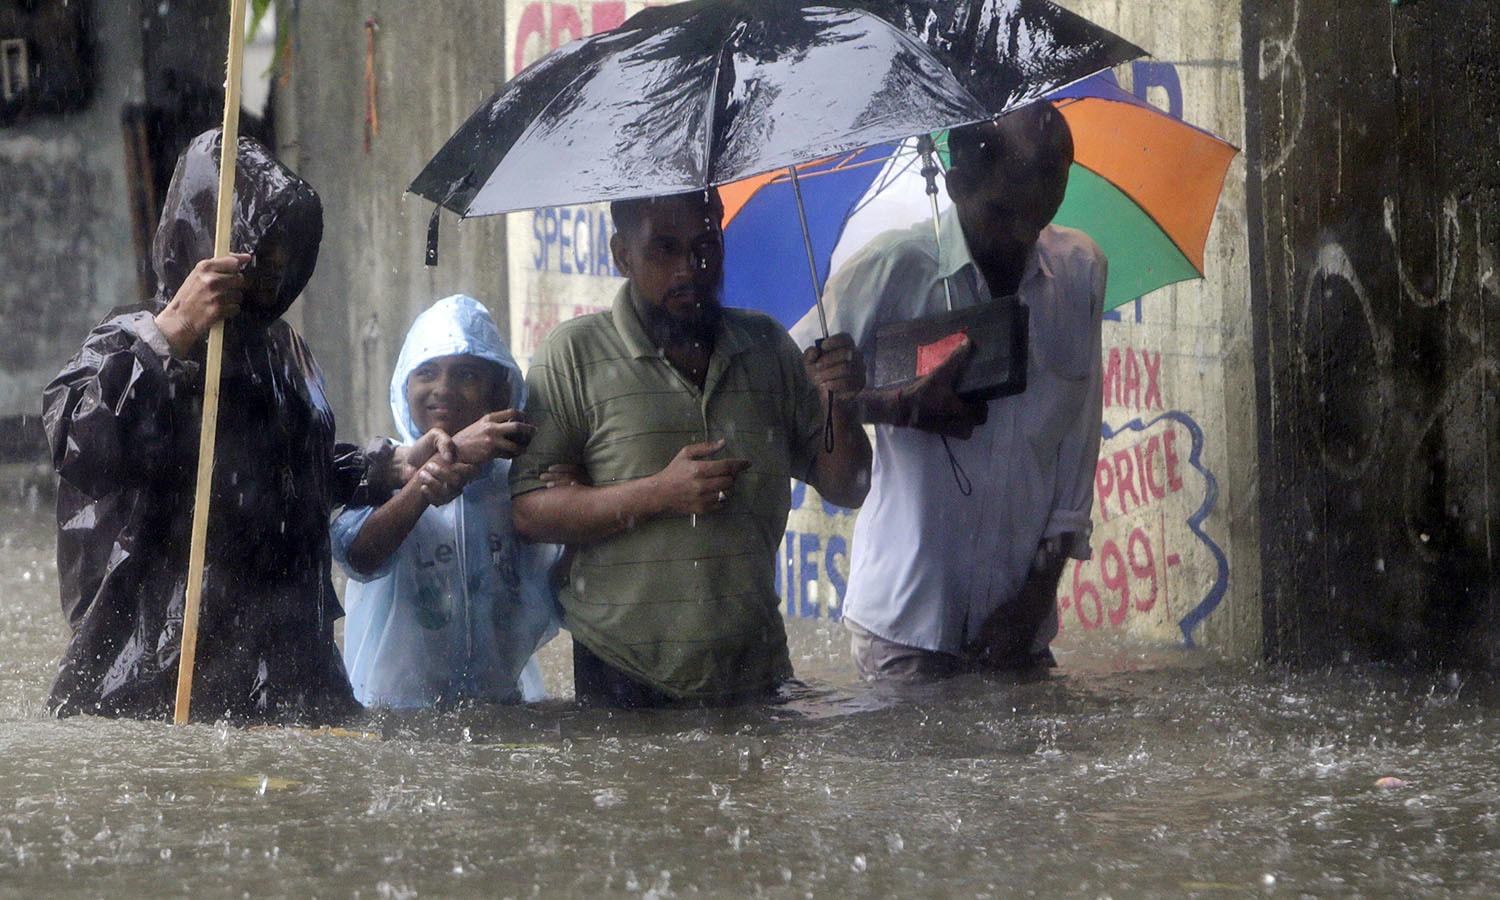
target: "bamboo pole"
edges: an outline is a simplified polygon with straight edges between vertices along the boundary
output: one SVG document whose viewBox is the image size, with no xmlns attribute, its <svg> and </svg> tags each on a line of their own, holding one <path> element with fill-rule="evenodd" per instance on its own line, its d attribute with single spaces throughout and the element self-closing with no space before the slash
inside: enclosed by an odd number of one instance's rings
<svg viewBox="0 0 1500 900">
<path fill-rule="evenodd" d="M 203 578 L 219 401 L 219 388 L 223 350 L 223 323 L 221 319 L 211 327 L 208 340 L 199 452 L 181 647 L 175 702 L 174 723 L 180 725 L 187 723 L 189 716 Z M 245 22 L 245 0 L 231 0 L 218 202 L 214 250 L 215 257 L 230 254 L 234 185 L 237 155 Z"/>
</svg>

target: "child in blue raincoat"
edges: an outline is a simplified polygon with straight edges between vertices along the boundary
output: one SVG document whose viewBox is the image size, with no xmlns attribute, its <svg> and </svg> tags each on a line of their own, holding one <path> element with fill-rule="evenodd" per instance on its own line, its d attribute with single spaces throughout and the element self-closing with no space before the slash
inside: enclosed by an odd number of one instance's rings
<svg viewBox="0 0 1500 900">
<path fill-rule="evenodd" d="M 533 428 L 524 421 L 525 381 L 486 308 L 473 298 L 457 295 L 440 300 L 415 319 L 400 353 L 390 386 L 391 406 L 414 476 L 381 506 L 345 509 L 331 525 L 334 557 L 349 575 L 343 653 L 356 697 L 367 706 L 402 708 L 448 706 L 461 701 L 507 702 L 545 698 L 534 652 L 557 632 L 556 595 L 550 572 L 560 553 L 558 546 L 526 543 L 513 530 L 508 482 L 509 460 L 523 451 Z"/>
</svg>

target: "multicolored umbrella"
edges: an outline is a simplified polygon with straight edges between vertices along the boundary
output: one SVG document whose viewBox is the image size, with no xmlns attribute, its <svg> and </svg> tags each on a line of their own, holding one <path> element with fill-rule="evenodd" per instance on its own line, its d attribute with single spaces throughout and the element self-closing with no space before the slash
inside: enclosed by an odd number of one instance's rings
<svg viewBox="0 0 1500 900">
<path fill-rule="evenodd" d="M 1105 72 L 1048 95 L 1069 122 L 1075 140 L 1075 161 L 1064 202 L 1054 222 L 1089 232 L 1111 260 L 1105 307 L 1110 309 L 1169 284 L 1202 276 L 1205 244 L 1227 170 L 1237 148 L 1129 94 Z M 879 146 L 798 168 L 807 233 L 818 271 L 815 286 L 809 271 L 795 197 L 785 170 L 726 186 L 726 303 L 766 310 L 790 327 L 815 303 L 831 270 L 877 233 L 930 218 L 931 206 L 914 143 Z M 939 208 L 947 206 L 946 191 L 938 190 Z"/>
<path fill-rule="evenodd" d="M 1051 95 L 1070 127 L 1075 141 L 1075 159 L 1066 196 L 1054 221 L 1089 233 L 1110 259 L 1105 309 L 1112 308 L 1167 285 L 1203 276 L 1205 247 L 1227 171 L 1238 149 L 1214 135 L 1166 113 L 1118 87 L 1111 79 L 1097 76 Z"/>
<path fill-rule="evenodd" d="M 785 168 L 720 187 L 725 209 L 725 301 L 728 305 L 753 308 L 768 312 L 790 328 L 819 298 L 844 235 L 864 234 L 864 238 L 927 214 L 926 200 L 914 215 L 896 220 L 868 207 L 877 196 L 904 202 L 925 196 L 904 183 L 916 150 L 902 150 L 900 145 L 884 144 L 798 167 L 801 198 Z M 815 290 L 808 260 L 809 253 L 817 266 Z"/>
</svg>

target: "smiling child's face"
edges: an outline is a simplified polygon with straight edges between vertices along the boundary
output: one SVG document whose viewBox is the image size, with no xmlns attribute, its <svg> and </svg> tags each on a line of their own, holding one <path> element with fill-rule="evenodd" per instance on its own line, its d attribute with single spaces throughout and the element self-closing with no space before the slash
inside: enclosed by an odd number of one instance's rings
<svg viewBox="0 0 1500 900">
<path fill-rule="evenodd" d="M 459 354 L 431 359 L 418 366 L 407 379 L 406 394 L 413 420 L 421 433 L 438 427 L 452 436 L 488 412 L 502 408 L 505 402 L 507 382 L 503 370 L 491 361 L 467 354 Z"/>
</svg>

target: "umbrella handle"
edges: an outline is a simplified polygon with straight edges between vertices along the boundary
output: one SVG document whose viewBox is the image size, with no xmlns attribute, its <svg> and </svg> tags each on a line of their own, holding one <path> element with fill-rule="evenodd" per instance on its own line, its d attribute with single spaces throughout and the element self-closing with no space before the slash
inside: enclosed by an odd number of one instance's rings
<svg viewBox="0 0 1500 900">
<path fill-rule="evenodd" d="M 211 328 L 208 339 L 194 512 L 174 713 L 174 723 L 180 725 L 188 722 L 203 583 L 204 559 L 214 457 L 223 344 L 223 322 L 219 319 Z M 230 252 L 235 169 L 237 160 L 239 114 L 245 22 L 245 0 L 231 0 L 223 128 L 220 153 L 220 174 L 214 256 L 223 256 Z"/>
<path fill-rule="evenodd" d="M 918 136 L 917 141 L 917 149 L 923 161 L 923 167 L 919 172 L 925 180 L 925 192 L 935 198 L 938 192 L 936 181 L 936 176 L 942 171 L 935 153 L 935 142 L 930 133 L 925 133 Z"/>
<path fill-rule="evenodd" d="M 833 407 L 835 400 L 834 393 L 829 389 L 825 415 L 825 427 L 824 450 L 829 453 L 833 452 L 835 444 L 833 432 L 834 427 L 833 412 Z M 814 341 L 814 347 L 821 353 L 823 343 L 827 338 L 826 319 L 823 326 L 825 336 Z"/>
</svg>

